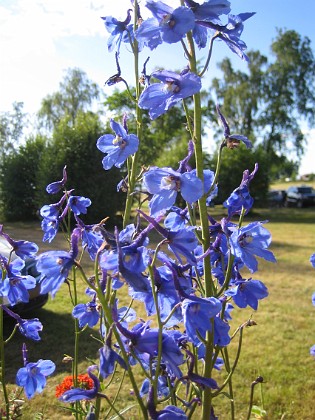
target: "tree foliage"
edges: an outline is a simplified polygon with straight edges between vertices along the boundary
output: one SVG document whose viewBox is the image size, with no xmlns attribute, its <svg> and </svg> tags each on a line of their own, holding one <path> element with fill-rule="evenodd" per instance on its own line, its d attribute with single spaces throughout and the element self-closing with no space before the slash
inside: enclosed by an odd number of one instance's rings
<svg viewBox="0 0 315 420">
<path fill-rule="evenodd" d="M 74 188 L 73 194 L 91 198 L 92 204 L 84 220 L 88 222 L 96 222 L 110 216 L 110 224 L 117 221 L 116 213 L 122 209 L 124 198 L 123 194 L 117 194 L 117 185 L 124 175 L 117 169 L 112 169 L 110 174 L 102 169 L 102 159 L 104 155 L 96 148 L 96 141 L 105 131 L 98 115 L 91 112 L 78 112 L 73 125 L 69 123 L 69 116 L 62 119 L 56 127 L 39 164 L 38 181 L 39 186 L 36 201 L 39 208 L 50 200 L 56 202 L 56 196 L 48 196 L 45 190 L 46 185 L 53 181 L 61 179 L 63 168 L 66 164 L 68 177 L 67 188 Z"/>
<path fill-rule="evenodd" d="M 76 117 L 79 112 L 86 111 L 90 108 L 94 100 L 100 97 L 100 91 L 98 86 L 88 78 L 85 72 L 77 68 L 72 68 L 67 70 L 65 77 L 60 83 L 58 91 L 46 97 L 42 100 L 41 107 L 38 113 L 39 124 L 49 130 L 52 131 L 64 117 L 68 117 L 68 123 L 74 127 Z"/>
<path fill-rule="evenodd" d="M 24 104 L 21 102 L 14 102 L 12 106 L 13 110 L 10 112 L 5 112 L 0 114 L 0 153 L 3 163 L 4 157 L 13 152 L 18 146 L 23 133 L 23 131 L 26 126 L 26 115 L 23 111 Z"/>
<path fill-rule="evenodd" d="M 223 79 L 213 79 L 213 86 L 217 101 L 223 104 L 222 110 L 233 129 L 251 138 L 256 145 L 262 145 L 270 158 L 275 155 L 293 158 L 297 162 L 303 153 L 305 138 L 300 125 L 303 120 L 308 122 L 311 127 L 314 123 L 315 110 L 315 61 L 309 38 L 303 38 L 296 32 L 292 30 L 286 31 L 278 30 L 278 34 L 271 46 L 271 51 L 274 59 L 271 63 L 257 51 L 252 51 L 248 54 L 250 61 L 247 72 L 234 70 L 229 59 L 225 59 L 218 65 L 223 74 Z"/>
<path fill-rule="evenodd" d="M 224 59 L 219 65 L 223 77 L 212 81 L 214 96 L 202 91 L 204 117 L 215 121 L 214 102 L 222 103 L 222 112 L 228 120 L 232 131 L 245 135 L 253 141 L 254 149 L 250 154 L 241 148 L 236 151 L 225 150 L 219 185 L 219 201 L 238 185 L 242 177 L 241 166 L 252 170 L 257 160 L 261 166 L 252 184 L 255 194 L 261 202 L 271 180 L 280 177 L 287 177 L 296 173 L 305 140 L 300 121 L 305 120 L 311 127 L 315 121 L 315 62 L 310 40 L 302 37 L 294 31 L 279 30 L 276 38 L 271 45 L 271 51 L 274 58 L 271 62 L 257 51 L 248 52 L 250 60 L 247 72 L 235 70 L 228 58 Z M 110 216 L 114 222 L 117 211 L 122 208 L 123 193 L 117 194 L 116 186 L 125 174 L 119 170 L 112 170 L 110 176 L 102 170 L 102 154 L 96 149 L 96 141 L 102 134 L 111 132 L 108 118 L 104 128 L 99 115 L 90 111 L 92 104 L 100 95 L 100 90 L 81 69 L 68 69 L 58 91 L 43 99 L 38 115 L 39 126 L 48 129 L 46 139 L 40 135 L 30 137 L 19 147 L 26 121 L 22 103 L 13 103 L 13 111 L 0 114 L 1 188 L 0 192 L 4 216 L 10 220 L 22 220 L 34 218 L 40 206 L 55 198 L 45 194 L 45 187 L 49 183 L 60 178 L 64 164 L 68 165 L 69 185 L 75 189 L 75 194 L 87 196 L 93 201 L 88 213 L 90 222 Z M 166 114 L 149 123 L 149 116 L 144 112 L 143 119 L 144 140 L 140 146 L 140 162 L 147 165 L 171 166 L 176 169 L 178 163 L 186 154 L 188 141 L 190 137 L 185 125 L 184 110 L 179 106 L 175 106 Z M 136 132 L 136 126 L 133 101 L 126 91 L 115 90 L 112 94 L 105 97 L 104 105 L 108 115 L 120 122 L 126 113 L 130 132 Z M 215 169 L 215 155 L 210 158 L 209 169 Z M 222 133 L 217 127 L 216 135 Z"/>
<path fill-rule="evenodd" d="M 38 171 L 38 165 L 42 158 L 45 148 L 45 139 L 39 136 L 27 138 L 25 145 L 21 146 L 17 151 L 6 156 L 2 166 L 0 178 L 0 185 L 2 208 L 2 215 L 5 219 L 10 221 L 31 220 L 37 217 L 38 212 L 38 208 L 36 204 L 35 197 L 38 190 L 38 181 L 37 177 Z"/>
<path fill-rule="evenodd" d="M 140 145 L 140 154 L 139 161 L 147 165 L 156 164 L 157 157 L 161 156 L 165 152 L 169 150 L 184 137 L 187 143 L 189 136 L 185 126 L 185 118 L 181 107 L 173 107 L 168 113 L 153 121 L 149 120 L 148 112 L 143 114 L 143 124 L 144 140 Z M 116 89 L 112 94 L 106 97 L 104 103 L 105 107 L 117 122 L 121 122 L 124 114 L 126 114 L 128 119 L 128 126 L 129 132 L 136 133 L 136 125 L 134 111 L 134 104 L 127 91 L 119 91 Z M 107 130 L 111 131 L 108 120 Z M 133 88 L 130 93 L 134 94 Z"/>
</svg>

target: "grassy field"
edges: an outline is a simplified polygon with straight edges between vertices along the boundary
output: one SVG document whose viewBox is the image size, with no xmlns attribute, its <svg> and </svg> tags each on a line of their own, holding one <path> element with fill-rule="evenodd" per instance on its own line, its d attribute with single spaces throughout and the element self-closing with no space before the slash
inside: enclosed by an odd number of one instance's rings
<svg viewBox="0 0 315 420">
<path fill-rule="evenodd" d="M 270 186 L 270 189 L 276 189 L 285 190 L 289 188 L 291 186 L 298 186 L 305 185 L 315 188 L 315 181 L 289 181 L 291 182 L 281 181 L 283 182 L 278 182 Z"/>
<path fill-rule="evenodd" d="M 269 420 L 282 419 L 311 420 L 315 418 L 314 402 L 315 396 L 315 362 L 309 354 L 309 349 L 315 342 L 315 309 L 312 305 L 311 297 L 315 287 L 315 271 L 309 263 L 309 256 L 315 252 L 315 208 L 298 209 L 292 208 L 256 209 L 249 220 L 270 220 L 266 227 L 271 231 L 273 239 L 272 249 L 277 259 L 277 264 L 260 262 L 259 270 L 253 278 L 264 281 L 269 290 L 269 298 L 260 302 L 258 311 L 245 310 L 233 312 L 232 330 L 252 316 L 257 325 L 246 329 L 240 362 L 234 381 L 235 386 L 236 418 L 241 420 L 246 418 L 247 408 L 251 382 L 259 375 L 263 376 L 264 382 L 261 387 L 257 387 L 255 395 L 255 404 L 265 408 Z M 25 419 L 43 419 L 50 420 L 71 418 L 54 396 L 55 387 L 70 370 L 70 366 L 62 363 L 63 354 L 73 355 L 73 340 L 71 334 L 73 326 L 67 288 L 64 284 L 54 300 L 50 299 L 46 306 L 35 314 L 42 322 L 44 326 L 41 343 L 27 342 L 30 360 L 35 361 L 40 358 L 54 360 L 57 366 L 56 372 L 48 381 L 48 385 L 43 393 L 26 402 L 23 409 Z M 42 235 L 38 224 L 7 224 L 4 229 L 16 239 L 31 239 L 40 244 Z M 8 378 L 14 390 L 14 378 L 16 370 L 22 366 L 21 352 L 22 338 L 18 336 L 7 347 Z M 84 372 L 91 359 L 96 359 L 99 345 L 96 341 L 90 338 L 90 331 L 85 331 L 81 337 L 80 370 Z M 221 397 L 215 403 L 216 414 L 220 420 L 228 419 L 227 411 L 229 404 L 227 398 Z M 52 244 L 55 248 L 62 249 L 65 245 L 62 237 L 58 237 L 58 243 Z M 132 402 L 132 397 L 126 388 L 124 397 Z M 216 216 L 223 211 L 219 207 L 213 210 Z M 46 244 L 40 247 L 42 251 L 48 248 Z M 126 418 L 140 418 L 129 414 Z M 218 383 L 222 380 L 218 373 Z"/>
</svg>

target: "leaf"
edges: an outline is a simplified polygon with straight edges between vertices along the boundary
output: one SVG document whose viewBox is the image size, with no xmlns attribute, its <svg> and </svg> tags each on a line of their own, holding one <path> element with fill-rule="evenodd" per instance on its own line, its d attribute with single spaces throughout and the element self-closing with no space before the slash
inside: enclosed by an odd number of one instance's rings
<svg viewBox="0 0 315 420">
<path fill-rule="evenodd" d="M 252 406 L 251 414 L 254 415 L 253 419 L 264 419 L 267 414 L 266 410 L 265 410 L 262 408 L 255 405 Z"/>
</svg>

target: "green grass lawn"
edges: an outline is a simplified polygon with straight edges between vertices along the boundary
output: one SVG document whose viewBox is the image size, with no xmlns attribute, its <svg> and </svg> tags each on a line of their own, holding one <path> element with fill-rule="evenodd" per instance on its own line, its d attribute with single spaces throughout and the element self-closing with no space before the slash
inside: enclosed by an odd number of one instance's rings
<svg viewBox="0 0 315 420">
<path fill-rule="evenodd" d="M 279 419 L 314 420 L 315 378 L 315 362 L 309 354 L 309 349 L 315 342 L 315 309 L 312 305 L 311 299 L 315 286 L 315 271 L 309 263 L 309 256 L 315 252 L 315 209 L 279 208 L 281 209 L 256 209 L 245 222 L 253 220 L 270 220 L 265 226 L 272 232 L 273 242 L 271 248 L 277 259 L 276 264 L 260 261 L 259 271 L 252 278 L 265 282 L 269 290 L 269 297 L 259 303 L 258 311 L 247 310 L 236 310 L 232 312 L 233 319 L 231 331 L 251 316 L 258 325 L 245 329 L 242 353 L 234 381 L 236 408 L 236 419 L 240 420 L 246 417 L 251 382 L 261 375 L 264 379 L 263 385 L 256 387 L 255 404 L 265 409 L 269 420 Z M 73 355 L 73 340 L 72 336 L 73 324 L 67 286 L 63 285 L 54 300 L 50 299 L 46 306 L 33 315 L 39 318 L 44 326 L 41 342 L 27 341 L 29 360 L 36 361 L 40 358 L 54 360 L 57 366 L 56 372 L 48 381 L 48 385 L 44 392 L 25 402 L 23 410 L 25 419 L 35 419 L 35 413 L 43 413 L 38 418 L 54 420 L 72 417 L 61 406 L 54 396 L 55 387 L 70 370 L 70 366 L 61 362 L 64 354 Z M 21 347 L 24 340 L 18 334 L 6 348 L 8 371 L 8 379 L 12 385 L 10 389 L 14 390 L 14 377 L 18 368 L 22 366 Z M 92 360 L 96 360 L 99 344 L 90 337 L 92 331 L 88 330 L 81 335 L 80 369 L 83 373 Z M 42 234 L 38 224 L 19 224 L 6 224 L 5 230 L 16 239 L 36 240 L 40 245 Z M 220 419 L 228 419 L 229 401 L 223 396 L 214 401 L 216 412 Z M 119 403 L 121 407 L 128 401 L 131 406 L 133 399 L 126 384 L 124 396 Z M 68 249 L 60 235 L 55 248 Z M 136 414 L 127 414 L 126 419 L 141 418 Z M 214 208 L 214 216 L 221 214 L 222 208 Z M 54 244 L 41 246 L 41 251 L 51 248 Z M 217 377 L 219 384 L 223 379 L 219 372 Z"/>
</svg>

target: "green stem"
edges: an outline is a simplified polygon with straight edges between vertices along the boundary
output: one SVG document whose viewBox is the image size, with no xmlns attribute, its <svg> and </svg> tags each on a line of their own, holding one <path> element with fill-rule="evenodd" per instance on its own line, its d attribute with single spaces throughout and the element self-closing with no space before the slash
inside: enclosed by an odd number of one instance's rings
<svg viewBox="0 0 315 420">
<path fill-rule="evenodd" d="M 158 351 L 157 360 L 154 378 L 153 384 L 155 403 L 157 403 L 158 397 L 157 391 L 158 387 L 158 379 L 160 371 L 160 367 L 162 358 L 162 346 L 163 334 L 162 336 L 163 330 L 163 322 L 161 321 L 159 305 L 158 304 L 158 298 L 156 289 L 154 281 L 154 276 L 153 265 L 155 261 L 156 256 L 163 241 L 161 242 L 156 249 L 152 264 L 148 268 L 151 281 L 151 287 L 155 306 L 156 310 L 156 317 L 158 325 L 158 333 L 159 331 L 158 340 Z"/>
<path fill-rule="evenodd" d="M 239 329 L 240 334 L 238 347 L 236 357 L 233 365 L 229 372 L 227 377 L 223 384 L 221 385 L 219 389 L 215 391 L 212 395 L 212 397 L 215 397 L 220 394 L 225 387 L 229 382 L 229 381 L 235 370 L 237 366 L 241 352 L 242 342 L 243 333 L 243 329 L 244 325 L 242 325 Z"/>
<path fill-rule="evenodd" d="M 207 378 L 211 378 L 212 370 L 212 366 L 213 344 L 213 338 L 211 333 L 207 331 L 206 340 L 207 340 L 206 347 L 203 376 Z M 206 387 L 203 394 L 202 407 L 202 420 L 206 420 L 210 419 L 211 415 L 212 397 L 210 388 Z"/>
<path fill-rule="evenodd" d="M 253 403 L 254 391 L 254 389 L 257 384 L 261 384 L 263 382 L 263 378 L 262 377 L 258 377 L 255 381 L 252 382 L 251 387 L 250 400 L 249 405 L 249 409 L 248 414 L 246 420 L 250 420 Z"/>
<path fill-rule="evenodd" d="M 111 403 L 110 407 L 108 411 L 104 417 L 105 418 L 107 418 L 115 405 L 123 384 L 125 376 L 125 370 L 123 373 L 123 377 L 120 383 L 115 396 L 112 403 Z"/>
<path fill-rule="evenodd" d="M 194 128 L 193 138 L 195 151 L 196 169 L 197 175 L 203 182 L 204 178 L 203 172 L 204 168 L 202 142 L 202 120 L 201 97 L 200 93 L 196 93 L 193 97 L 194 101 Z M 203 251 L 206 252 L 210 246 L 210 237 L 208 217 L 205 194 L 199 199 L 198 204 L 200 219 Z M 209 297 L 214 295 L 214 286 L 212 278 L 211 269 L 210 254 L 204 258 L 203 263 L 205 290 L 205 296 Z M 211 378 L 212 368 L 213 338 L 213 334 L 208 332 L 206 338 L 206 351 L 204 369 L 204 377 Z M 206 387 L 203 394 L 202 413 L 202 419 L 207 420 L 211 417 L 211 391 L 209 387 Z M 191 71 L 197 74 L 197 63 L 194 43 L 191 32 L 188 32 L 187 38 L 190 54 L 189 58 Z"/>
<path fill-rule="evenodd" d="M 231 419 L 234 420 L 235 418 L 235 409 L 234 396 L 232 378 L 234 377 L 231 375 L 229 375 L 228 384 L 229 386 L 230 403 L 231 409 Z M 229 355 L 226 346 L 223 350 L 225 356 L 224 361 L 225 359 L 225 366 L 228 373 L 229 374 L 230 374 L 231 370 L 229 359 Z"/>
<path fill-rule="evenodd" d="M 125 228 L 130 222 L 133 200 L 133 193 L 135 189 L 136 181 L 136 175 L 138 170 L 139 150 L 131 158 L 131 169 L 128 173 L 128 190 L 123 220 L 123 227 Z M 138 105 L 138 101 L 141 93 L 141 89 L 139 79 L 139 60 L 138 43 L 136 38 L 132 47 L 134 54 L 134 65 L 136 97 L 136 110 L 137 136 L 139 139 L 139 149 L 141 144 L 143 131 L 142 120 L 142 112 Z M 137 17 L 138 3 L 136 0 L 134 3 L 134 29 L 138 28 L 137 27 L 138 15 Z"/>
<path fill-rule="evenodd" d="M 95 261 L 95 273 L 94 271 L 96 286 L 95 291 L 102 307 L 104 313 L 106 329 L 115 324 L 112 316 L 111 307 L 109 300 L 110 294 L 110 290 L 111 286 L 110 281 L 107 282 L 106 289 L 106 295 L 103 295 L 99 279 L 98 266 L 99 259 L 102 249 L 100 248 L 97 253 Z M 121 338 L 119 333 L 116 328 L 113 328 L 113 332 L 117 341 L 119 347 L 121 351 L 121 355 L 125 362 L 127 367 L 127 370 L 132 387 L 144 420 L 148 420 L 148 416 L 146 408 L 140 395 L 140 392 L 131 367 L 128 356 Z"/>
<path fill-rule="evenodd" d="M 214 40 L 219 36 L 219 32 L 216 32 L 214 36 L 211 38 L 209 48 L 208 56 L 205 64 L 203 69 L 199 75 L 201 78 L 207 70 L 211 59 L 213 46 Z"/>
<path fill-rule="evenodd" d="M 73 372 L 73 382 L 75 387 L 79 386 L 77 380 L 78 376 L 78 371 L 79 349 L 79 338 L 80 332 L 78 320 L 76 317 L 74 320 L 75 335 L 74 350 Z M 76 277 L 76 269 L 75 265 L 72 269 L 73 277 L 73 286 L 74 306 L 76 306 L 78 302 L 77 290 Z M 75 404 L 76 408 L 76 419 L 79 419 L 79 408 L 80 404 L 77 400 Z"/>
<path fill-rule="evenodd" d="M 104 396 L 107 401 L 109 405 L 111 410 L 113 410 L 120 419 L 124 420 L 124 418 L 115 407 L 114 405 L 106 395 L 104 395 Z"/>
<path fill-rule="evenodd" d="M 196 167 L 197 176 L 203 181 L 204 177 L 203 173 L 204 169 L 203 151 L 202 144 L 202 120 L 201 97 L 201 93 L 197 93 L 193 96 L 194 102 L 194 116 L 193 137 L 195 153 Z M 208 250 L 210 246 L 210 237 L 208 217 L 206 202 L 206 197 L 202 196 L 198 202 L 202 236 L 202 243 L 204 252 Z M 212 296 L 214 294 L 214 290 L 211 271 L 210 257 L 209 255 L 204 258 L 204 269 L 205 289 L 206 297 Z M 192 72 L 197 73 L 197 64 L 193 39 L 191 33 L 187 33 L 187 38 L 190 50 L 190 68 Z"/>
</svg>

